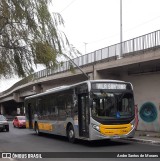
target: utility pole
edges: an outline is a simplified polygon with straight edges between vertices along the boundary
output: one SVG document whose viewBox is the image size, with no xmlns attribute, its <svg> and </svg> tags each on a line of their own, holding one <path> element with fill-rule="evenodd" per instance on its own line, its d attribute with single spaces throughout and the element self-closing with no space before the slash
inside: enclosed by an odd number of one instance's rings
<svg viewBox="0 0 160 161">
<path fill-rule="evenodd" d="M 122 0 L 120 0 L 120 53 L 119 58 L 122 58 L 123 54 L 122 41 L 123 41 L 122 28 Z"/>
</svg>

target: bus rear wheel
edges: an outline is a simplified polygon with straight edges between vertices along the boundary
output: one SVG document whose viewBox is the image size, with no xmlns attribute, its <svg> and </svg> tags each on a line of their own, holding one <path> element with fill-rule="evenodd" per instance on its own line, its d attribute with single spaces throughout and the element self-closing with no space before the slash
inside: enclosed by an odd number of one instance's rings
<svg viewBox="0 0 160 161">
<path fill-rule="evenodd" d="M 69 142 L 74 143 L 75 141 L 75 134 L 74 129 L 72 125 L 69 125 L 68 129 L 67 130 L 67 135 Z"/>
</svg>

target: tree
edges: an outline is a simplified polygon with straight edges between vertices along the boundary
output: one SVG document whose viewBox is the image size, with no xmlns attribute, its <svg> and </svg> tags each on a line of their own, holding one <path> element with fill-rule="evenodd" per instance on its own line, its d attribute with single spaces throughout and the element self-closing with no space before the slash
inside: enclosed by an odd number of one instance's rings
<svg viewBox="0 0 160 161">
<path fill-rule="evenodd" d="M 21 77 L 23 77 L 33 72 L 33 65 L 40 63 L 44 64 L 47 67 L 56 65 L 56 60 L 57 56 L 61 55 L 64 46 L 64 42 L 69 44 L 66 37 L 59 32 L 57 26 L 59 25 L 63 25 L 64 22 L 60 14 L 56 13 L 52 15 L 49 11 L 48 7 L 51 3 L 52 0 L 1 0 L 0 3 L 0 76 L 11 76 L 15 74 Z"/>
</svg>

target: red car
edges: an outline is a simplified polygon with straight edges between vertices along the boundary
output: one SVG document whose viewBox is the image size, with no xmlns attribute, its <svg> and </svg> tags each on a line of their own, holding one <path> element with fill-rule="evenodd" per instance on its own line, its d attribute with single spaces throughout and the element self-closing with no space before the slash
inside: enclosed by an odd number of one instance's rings
<svg viewBox="0 0 160 161">
<path fill-rule="evenodd" d="M 21 127 L 26 127 L 26 121 L 25 116 L 15 116 L 15 118 L 13 120 L 13 126 L 16 127 L 20 128 Z"/>
</svg>

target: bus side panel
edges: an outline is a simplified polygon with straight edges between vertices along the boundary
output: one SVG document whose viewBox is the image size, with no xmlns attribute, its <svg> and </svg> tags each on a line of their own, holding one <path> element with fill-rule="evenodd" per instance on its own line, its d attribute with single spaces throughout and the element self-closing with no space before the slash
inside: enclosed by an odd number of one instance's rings
<svg viewBox="0 0 160 161">
<path fill-rule="evenodd" d="M 38 123 L 39 131 L 41 132 L 53 134 L 57 135 L 66 136 L 67 136 L 66 129 L 67 131 L 67 126 L 68 124 L 72 124 L 74 128 L 75 133 L 75 137 L 77 138 L 79 137 L 78 132 L 78 125 L 75 124 L 73 119 L 72 118 L 68 118 L 64 121 L 57 121 L 45 120 L 41 120 L 35 121 Z"/>
</svg>

